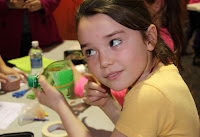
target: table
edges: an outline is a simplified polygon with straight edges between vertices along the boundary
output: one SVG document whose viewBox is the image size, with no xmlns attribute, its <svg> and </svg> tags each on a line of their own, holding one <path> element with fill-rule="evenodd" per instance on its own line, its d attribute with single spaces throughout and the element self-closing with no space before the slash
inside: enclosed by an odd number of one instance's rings
<svg viewBox="0 0 200 137">
<path fill-rule="evenodd" d="M 114 128 L 114 126 L 110 119 L 97 107 L 95 106 L 89 106 L 82 112 L 78 114 L 78 116 L 94 135 L 98 137 L 102 137 L 104 133 L 105 134 L 107 134 L 103 137 L 110 136 L 111 132 Z M 64 57 L 64 51 L 67 50 L 71 50 L 80 49 L 80 45 L 79 45 L 78 41 L 72 40 L 66 40 L 61 44 L 57 45 L 44 49 L 44 57 L 51 59 L 58 60 L 62 60 Z M 11 123 L 7 129 L 3 130 L 0 129 L 0 134 L 18 132 L 27 132 L 25 131 L 33 132 L 35 137 L 42 137 L 42 133 L 41 130 L 44 125 L 49 121 L 43 122 L 39 121 L 35 122 L 22 126 L 18 125 L 18 119 L 15 119 L 15 121 Z M 0 101 L 3 102 L 8 102 L 23 103 L 27 103 L 35 101 L 35 100 L 28 99 L 24 96 L 20 98 L 16 98 L 12 97 L 12 93 L 15 93 L 13 92 L 9 92 L 3 95 L 0 95 Z M 56 121 L 60 120 L 58 114 L 49 108 L 45 106 L 41 105 L 45 112 L 49 114 L 48 118 L 50 121 L 48 122 Z M 27 89 L 29 87 L 27 85 L 23 85 L 19 90 Z"/>
<path fill-rule="evenodd" d="M 187 4 L 187 10 L 195 11 L 200 12 L 200 3 L 195 3 L 191 4 Z"/>
</svg>

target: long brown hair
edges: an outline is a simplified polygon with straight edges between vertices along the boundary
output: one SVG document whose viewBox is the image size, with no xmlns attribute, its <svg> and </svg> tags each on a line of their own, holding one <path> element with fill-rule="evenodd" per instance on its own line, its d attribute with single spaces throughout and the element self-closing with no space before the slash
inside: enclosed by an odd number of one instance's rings
<svg viewBox="0 0 200 137">
<path fill-rule="evenodd" d="M 76 29 L 78 26 L 79 22 L 82 17 L 88 17 L 93 16 L 100 13 L 103 14 L 107 15 L 117 22 L 131 29 L 140 31 L 140 32 L 145 40 L 149 40 L 148 39 L 146 35 L 146 31 L 151 24 L 153 24 L 153 22 L 150 14 L 144 2 L 144 0 L 85 0 L 79 7 L 75 18 L 76 22 Z M 158 41 L 153 52 L 153 57 L 155 57 L 160 60 L 163 64 L 167 65 L 172 63 L 170 62 L 173 62 L 176 66 L 177 64 L 177 60 L 174 54 L 169 47 L 168 47 L 160 36 L 159 31 L 158 33 Z"/>
<path fill-rule="evenodd" d="M 170 33 L 174 43 L 174 52 L 178 60 L 178 66 L 181 67 L 181 58 L 182 46 L 183 48 L 186 43 L 185 42 L 185 35 L 183 29 L 183 23 L 182 25 L 183 17 L 183 0 L 161 0 L 161 3 L 163 6 L 157 14 L 161 14 L 161 23 L 163 27 L 168 29 L 169 33 Z M 156 0 L 145 0 L 146 2 L 150 4 L 150 5 L 155 3 Z"/>
</svg>

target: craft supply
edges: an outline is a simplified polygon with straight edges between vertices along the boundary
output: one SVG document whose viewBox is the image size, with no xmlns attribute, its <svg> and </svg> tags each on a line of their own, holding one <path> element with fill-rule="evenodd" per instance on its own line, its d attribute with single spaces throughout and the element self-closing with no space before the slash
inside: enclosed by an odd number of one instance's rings
<svg viewBox="0 0 200 137">
<path fill-rule="evenodd" d="M 0 101 L 0 135 L 2 130 L 2 129 L 6 131 L 5 129 L 7 129 L 12 122 L 18 117 L 18 113 L 22 108 L 24 105 L 23 103 L 19 103 L 7 102 Z"/>
<path fill-rule="evenodd" d="M 12 96 L 18 98 L 24 96 L 24 94 L 31 88 L 27 89 L 17 92 L 13 93 Z"/>
<path fill-rule="evenodd" d="M 22 120 L 35 121 L 49 121 L 49 119 L 45 119 L 37 118 L 31 118 L 25 119 L 25 118 Z"/>
<path fill-rule="evenodd" d="M 13 59 L 8 61 L 9 63 L 14 65 L 19 69 L 29 74 L 31 73 L 31 69 L 30 56 L 24 56 L 24 57 Z M 49 58 L 42 57 L 42 60 L 43 68 L 45 68 L 51 63 L 55 61 L 56 60 L 47 59 Z M 24 63 L 25 62 L 27 63 Z"/>
<path fill-rule="evenodd" d="M 22 126 L 26 124 L 33 123 L 31 122 L 38 121 L 48 121 L 48 119 L 45 119 L 45 113 L 43 109 L 40 105 L 40 103 L 36 100 L 25 104 L 22 109 L 18 112 L 18 124 Z"/>
<path fill-rule="evenodd" d="M 56 122 L 51 122 L 47 124 L 42 127 L 42 133 L 44 137 L 56 137 L 54 136 L 59 137 L 68 137 L 68 134 L 66 132 L 64 133 L 56 134 L 50 133 L 56 130 L 64 130 L 65 131 L 64 126 L 63 126 L 61 121 L 54 121 Z"/>
<path fill-rule="evenodd" d="M 32 92 L 26 96 L 27 98 L 31 99 L 35 99 L 35 95 L 34 91 L 30 91 Z"/>
<path fill-rule="evenodd" d="M 14 91 L 19 89 L 20 87 L 20 77 L 19 76 L 11 75 L 7 75 L 7 76 L 10 80 L 10 81 L 5 83 L 1 83 L 2 90 L 7 92 L 8 91 Z"/>
<path fill-rule="evenodd" d="M 42 75 L 46 77 L 47 82 L 53 86 L 63 94 L 65 98 L 70 98 L 73 92 L 74 83 L 73 78 L 73 72 L 70 65 L 71 61 L 69 60 L 59 60 L 61 61 L 56 61 L 52 63 L 43 71 Z M 42 91 L 42 89 L 38 81 L 39 76 L 37 75 L 28 75 L 28 84 L 30 88 L 36 88 L 39 90 L 37 91 Z"/>
<path fill-rule="evenodd" d="M 34 118 L 33 121 L 49 121 L 49 119 L 46 119 Z"/>
</svg>

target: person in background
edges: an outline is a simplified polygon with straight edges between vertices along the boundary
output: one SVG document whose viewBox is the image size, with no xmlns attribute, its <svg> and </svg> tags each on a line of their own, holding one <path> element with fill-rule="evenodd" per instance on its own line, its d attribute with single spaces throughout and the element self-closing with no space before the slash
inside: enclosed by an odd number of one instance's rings
<svg viewBox="0 0 200 137">
<path fill-rule="evenodd" d="M 177 57 L 179 63 L 181 55 L 180 57 L 182 46 L 184 43 L 183 39 L 184 35 L 183 30 L 181 22 L 182 17 L 181 0 L 144 0 L 145 3 L 152 17 L 154 22 L 158 27 L 162 38 L 165 42 L 175 54 Z M 74 89 L 75 94 L 79 97 L 83 97 L 84 88 L 84 84 L 88 81 L 86 77 L 82 76 L 75 85 L 75 91 Z M 125 90 L 118 92 L 111 90 L 111 93 L 116 100 L 118 101 L 121 106 L 123 106 L 124 98 L 126 92 L 126 88 Z M 179 64 L 178 66 L 181 66 L 180 63 Z M 73 74 L 76 75 L 77 73 Z"/>
<path fill-rule="evenodd" d="M 157 25 L 160 30 L 160 33 L 165 42 L 172 50 L 175 54 L 178 59 L 178 67 L 181 68 L 181 59 L 182 47 L 186 46 L 185 45 L 185 35 L 183 29 L 183 20 L 184 2 L 181 0 L 145 0 L 147 6 L 152 16 L 154 21 Z"/>
<path fill-rule="evenodd" d="M 31 40 L 38 40 L 41 48 L 43 48 L 57 43 L 61 43 L 62 41 L 57 28 L 56 23 L 52 14 L 53 12 L 59 4 L 60 0 L 0 0 L 0 42 L 1 44 L 0 49 L 0 53 L 5 62 L 10 59 L 21 57 L 28 55 L 29 50 L 31 47 Z"/>
<path fill-rule="evenodd" d="M 25 72 L 16 70 L 6 65 L 1 56 L 0 57 L 0 82 L 5 83 L 5 82 L 10 81 L 6 75 L 10 75 L 10 74 L 14 75 L 19 76 L 22 81 L 26 83 L 27 82 L 26 77 L 27 79 L 27 76 Z"/>
<path fill-rule="evenodd" d="M 90 104 L 97 104 L 107 114 L 115 125 L 115 128 L 110 137 L 158 137 L 162 136 L 169 137 L 176 137 L 180 136 L 189 137 L 199 137 L 199 118 L 195 104 L 191 94 L 186 84 L 179 73 L 177 66 L 178 65 L 177 58 L 170 48 L 165 44 L 152 20 L 150 15 L 143 1 L 139 0 L 85 0 L 80 6 L 76 16 L 77 32 L 78 39 L 80 43 L 82 51 L 84 54 L 88 65 L 89 71 L 94 77 L 87 75 L 89 81 L 85 86 L 86 93 L 84 95 L 85 101 Z M 73 113 L 68 103 L 60 92 L 59 92 L 46 81 L 44 76 L 40 75 L 38 80 L 44 92 L 40 92 L 35 89 L 35 93 L 40 103 L 44 104 L 54 110 L 58 113 L 66 131 L 69 137 L 89 137 L 93 136 L 84 125 Z M 117 91 L 127 89 L 125 100 L 122 111 L 117 107 L 114 99 L 108 95 L 110 89 Z"/>
<path fill-rule="evenodd" d="M 194 33 L 195 33 L 194 39 L 192 47 L 195 53 L 199 53 L 200 51 L 200 13 L 196 11 L 190 11 L 189 9 L 188 13 L 189 17 L 189 22 L 186 30 L 187 42 L 187 43 L 183 50 L 184 52 L 182 53 L 186 55 L 188 54 L 187 51 L 187 46 Z M 189 3 L 187 4 L 200 3 L 200 0 L 189 0 Z"/>
</svg>

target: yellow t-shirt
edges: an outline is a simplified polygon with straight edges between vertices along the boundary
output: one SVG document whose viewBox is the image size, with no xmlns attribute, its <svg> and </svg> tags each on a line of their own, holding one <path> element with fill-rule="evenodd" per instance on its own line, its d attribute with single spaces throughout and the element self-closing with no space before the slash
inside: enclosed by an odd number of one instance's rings
<svg viewBox="0 0 200 137">
<path fill-rule="evenodd" d="M 170 65 L 166 66 L 161 63 L 159 63 L 158 67 L 148 76 L 146 80 L 142 81 L 136 85 L 126 94 L 125 99 L 124 105 L 119 119 L 116 125 L 116 129 L 123 134 L 129 137 L 199 137 L 199 118 L 196 106 L 189 90 L 178 71 L 178 70 L 174 65 Z"/>
</svg>

